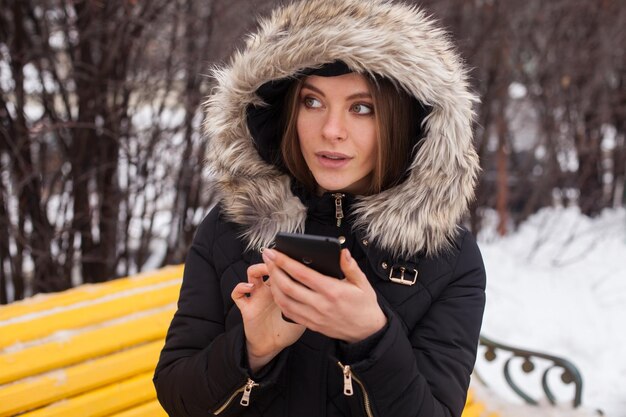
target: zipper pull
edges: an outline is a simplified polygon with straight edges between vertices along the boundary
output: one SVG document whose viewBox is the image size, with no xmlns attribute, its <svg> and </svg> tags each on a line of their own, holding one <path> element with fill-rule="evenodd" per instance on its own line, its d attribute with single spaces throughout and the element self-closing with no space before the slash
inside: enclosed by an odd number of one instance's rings
<svg viewBox="0 0 626 417">
<path fill-rule="evenodd" d="M 342 206 L 342 199 L 345 195 L 341 193 L 334 193 L 336 194 L 332 194 L 335 199 L 336 216 L 337 222 L 337 227 L 340 227 L 341 223 L 341 222 L 344 217 Z"/>
<path fill-rule="evenodd" d="M 252 388 L 259 385 L 249 378 L 248 381 L 244 387 L 244 389 L 242 397 L 240 403 L 240 405 L 244 406 L 248 406 L 250 401 L 250 396 Z"/>
<path fill-rule="evenodd" d="M 342 366 L 343 370 L 344 391 L 344 395 L 349 396 L 353 396 L 352 373 L 349 365 L 343 366 L 344 365 L 339 364 Z"/>
</svg>

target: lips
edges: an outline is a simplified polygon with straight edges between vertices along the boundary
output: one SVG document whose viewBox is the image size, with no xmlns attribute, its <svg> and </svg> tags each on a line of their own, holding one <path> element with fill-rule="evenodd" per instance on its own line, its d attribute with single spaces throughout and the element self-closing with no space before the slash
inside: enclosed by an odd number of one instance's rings
<svg viewBox="0 0 626 417">
<path fill-rule="evenodd" d="M 329 168 L 340 168 L 346 165 L 352 158 L 345 154 L 334 152 L 328 152 L 324 151 L 315 153 L 319 164 L 322 166 Z"/>
<path fill-rule="evenodd" d="M 341 153 L 333 152 L 321 151 L 323 152 L 318 152 L 317 151 L 316 156 L 323 158 L 334 160 L 351 159 L 349 156 Z"/>
</svg>

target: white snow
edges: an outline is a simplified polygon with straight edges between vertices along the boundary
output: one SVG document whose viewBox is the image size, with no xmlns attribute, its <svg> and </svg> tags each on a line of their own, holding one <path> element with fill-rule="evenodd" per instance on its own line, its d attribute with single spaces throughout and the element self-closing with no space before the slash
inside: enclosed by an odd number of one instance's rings
<svg viewBox="0 0 626 417">
<path fill-rule="evenodd" d="M 601 146 L 602 150 L 606 152 L 615 150 L 616 145 L 618 140 L 617 133 L 617 129 L 612 125 L 602 125 L 602 139 Z"/>
<path fill-rule="evenodd" d="M 501 343 L 566 358 L 577 366 L 583 377 L 583 407 L 590 409 L 600 409 L 609 417 L 626 417 L 626 335 L 624 331 L 626 318 L 626 209 L 608 210 L 594 220 L 583 216 L 577 207 L 543 209 L 523 223 L 515 233 L 505 237 L 497 237 L 492 226 L 488 225 L 478 237 L 488 276 L 486 309 L 482 331 L 483 335 Z M 503 380 L 501 364 L 499 370 L 479 356 L 476 369 L 490 387 L 507 399 L 513 401 L 517 399 Z M 540 394 L 540 378 L 532 382 L 525 378 L 526 386 L 533 394 Z M 561 389 L 554 389 L 561 399 L 571 399 L 573 389 L 561 385 Z"/>
<path fill-rule="evenodd" d="M 517 82 L 514 82 L 510 84 L 508 89 L 509 95 L 512 99 L 521 99 L 527 96 L 527 90 L 526 86 L 522 84 Z"/>
<path fill-rule="evenodd" d="M 17 323 L 26 323 L 30 321 L 69 311 L 76 310 L 88 306 L 104 303 L 115 300 L 130 297 L 139 294 L 147 294 L 154 291 L 168 287 L 180 285 L 181 278 L 174 279 L 165 281 L 154 284 L 139 287 L 108 294 L 93 300 L 80 301 L 66 306 L 60 306 L 41 311 L 25 314 L 0 321 L 0 329 L 5 326 Z"/>
<path fill-rule="evenodd" d="M 42 338 L 30 340 L 25 342 L 19 342 L 1 349 L 0 354 L 9 354 L 18 352 L 33 347 L 51 343 L 61 344 L 70 342 L 75 336 L 99 329 L 117 325 L 150 316 L 176 307 L 177 303 L 168 304 L 145 310 L 140 311 L 116 318 L 74 329 L 64 330 L 60 330 Z"/>
</svg>

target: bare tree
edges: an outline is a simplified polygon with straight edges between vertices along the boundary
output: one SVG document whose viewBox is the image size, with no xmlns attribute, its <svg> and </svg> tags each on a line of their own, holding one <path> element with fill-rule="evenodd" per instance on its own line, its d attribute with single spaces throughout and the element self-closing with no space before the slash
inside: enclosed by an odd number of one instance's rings
<svg viewBox="0 0 626 417">
<path fill-rule="evenodd" d="M 484 171 L 471 214 L 471 226 L 476 232 L 480 226 L 480 210 L 485 207 L 496 208 L 500 218 L 500 231 L 505 232 L 508 216 L 515 225 L 540 208 L 555 203 L 555 198 L 566 204 L 578 204 L 583 212 L 592 215 L 607 207 L 623 204 L 624 186 L 624 81 L 625 7 L 617 0 L 593 2 L 565 0 L 546 2 L 539 0 L 518 1 L 468 0 L 430 1 L 419 1 L 446 23 L 473 69 L 474 84 L 483 101 L 479 107 L 476 140 Z M 522 88 L 526 93 L 520 98 L 513 97 L 508 90 L 515 86 Z M 526 124 L 520 123 L 521 115 L 526 115 Z"/>
<path fill-rule="evenodd" d="M 82 282 L 96 282 L 168 263 L 182 262 L 195 230 L 212 201 L 201 171 L 207 139 L 201 135 L 201 102 L 211 88 L 207 70 L 243 44 L 242 34 L 251 29 L 256 19 L 282 0 L 172 0 L 138 1 L 0 0 L 0 304 L 37 292 L 60 290 Z M 624 204 L 626 167 L 626 55 L 626 10 L 621 1 L 543 0 L 426 0 L 414 1 L 445 23 L 457 42 L 472 71 L 472 81 L 483 102 L 477 107 L 476 144 L 484 168 L 469 220 L 474 231 L 479 231 L 484 208 L 496 208 L 500 218 L 499 231 L 504 234 L 534 211 L 557 202 L 576 204 L 587 214 Z"/>
</svg>

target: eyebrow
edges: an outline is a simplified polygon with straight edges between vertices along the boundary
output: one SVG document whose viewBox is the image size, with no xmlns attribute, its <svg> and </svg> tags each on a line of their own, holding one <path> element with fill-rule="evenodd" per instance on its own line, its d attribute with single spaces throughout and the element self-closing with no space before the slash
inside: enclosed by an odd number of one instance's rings
<svg viewBox="0 0 626 417">
<path fill-rule="evenodd" d="M 368 92 L 357 92 L 347 97 L 347 100 L 351 100 L 361 98 L 367 98 L 371 99 L 372 95 Z M 325 96 L 324 92 L 318 88 L 312 85 L 305 82 L 302 86 L 302 89 L 306 88 L 318 93 L 319 94 L 323 96 Z"/>
</svg>

